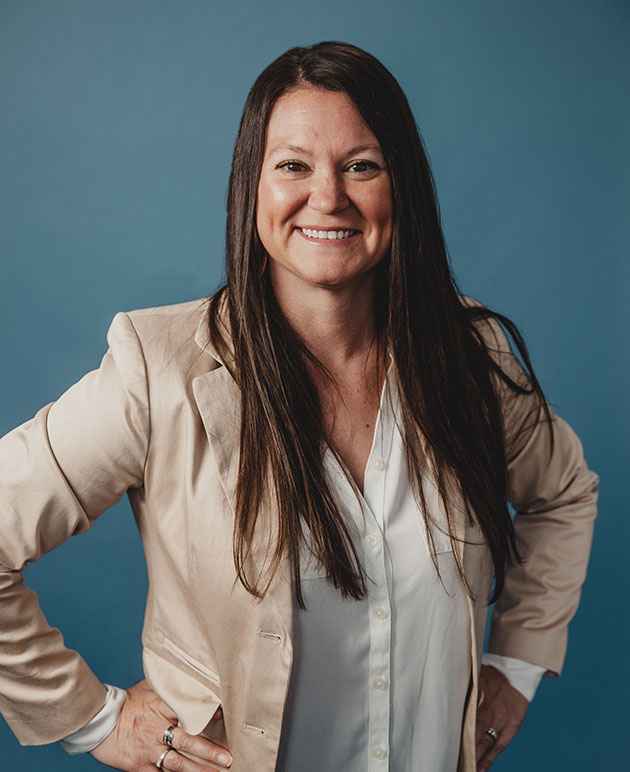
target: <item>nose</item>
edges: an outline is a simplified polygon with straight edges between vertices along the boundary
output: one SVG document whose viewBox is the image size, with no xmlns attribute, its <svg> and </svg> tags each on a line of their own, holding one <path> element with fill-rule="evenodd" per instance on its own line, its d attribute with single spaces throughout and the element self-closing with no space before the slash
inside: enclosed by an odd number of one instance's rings
<svg viewBox="0 0 630 772">
<path fill-rule="evenodd" d="M 317 175 L 314 175 L 312 179 L 312 186 L 309 198 L 309 203 L 312 208 L 318 211 L 327 212 L 333 212 L 347 207 L 348 203 L 348 199 L 345 187 L 345 181 L 342 174 L 337 174 L 334 172 L 328 172 Z"/>
</svg>

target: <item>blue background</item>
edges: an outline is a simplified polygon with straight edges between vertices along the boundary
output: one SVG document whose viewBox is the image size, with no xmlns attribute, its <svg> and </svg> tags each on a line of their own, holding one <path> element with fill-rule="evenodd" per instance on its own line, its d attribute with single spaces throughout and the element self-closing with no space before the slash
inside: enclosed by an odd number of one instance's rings
<svg viewBox="0 0 630 772">
<path fill-rule="evenodd" d="M 630 295 L 628 264 L 630 102 L 630 10 L 623 0 L 526 2 L 437 0 L 377 2 L 216 3 L 186 0 L 121 2 L 4 0 L 0 4 L 0 179 L 2 290 L 0 321 L 3 366 L 0 434 L 25 421 L 101 361 L 108 325 L 116 311 L 177 302 L 209 294 L 222 279 L 226 188 L 232 147 L 246 93 L 260 70 L 287 48 L 333 38 L 354 43 L 377 55 L 402 83 L 426 142 L 437 184 L 447 242 L 460 288 L 513 318 L 523 332 L 548 399 L 581 436 L 589 464 L 601 477 L 600 506 L 587 582 L 571 630 L 563 677 L 543 680 L 519 734 L 494 766 L 512 770 L 613 770 L 626 764 L 630 579 L 625 556 L 629 537 L 626 490 L 630 426 L 628 406 Z M 50 623 L 62 629 L 67 645 L 79 650 L 102 680 L 126 687 L 142 678 L 140 639 L 146 581 L 142 548 L 126 498 L 79 538 L 72 539 L 25 570 L 27 583 L 37 591 Z M 0 722 L 2 768 L 28 771 L 102 768 L 90 755 L 68 758 L 58 745 L 21 747 L 4 722 Z"/>
</svg>

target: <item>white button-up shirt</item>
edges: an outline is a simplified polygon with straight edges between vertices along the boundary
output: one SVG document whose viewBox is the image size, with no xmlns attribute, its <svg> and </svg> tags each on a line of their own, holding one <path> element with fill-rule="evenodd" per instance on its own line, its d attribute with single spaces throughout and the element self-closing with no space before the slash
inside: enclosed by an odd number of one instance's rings
<svg viewBox="0 0 630 772">
<path fill-rule="evenodd" d="M 322 769 L 342 769 L 346 772 L 456 772 L 464 707 L 470 672 L 470 644 L 466 601 L 448 536 L 432 526 L 443 585 L 431 559 L 420 512 L 408 481 L 403 441 L 394 416 L 402 426 L 397 395 L 390 377 L 390 360 L 366 467 L 360 504 L 329 447 L 324 454 L 324 467 L 367 574 L 368 596 L 362 600 L 344 599 L 326 579 L 322 568 L 306 548 L 302 555 L 303 594 L 307 610 L 295 609 L 293 649 L 294 659 L 276 769 L 280 772 L 318 772 Z M 81 729 L 61 741 L 68 754 L 89 751 L 112 731 L 127 692 L 108 685 L 108 698 L 101 712 Z M 511 658 L 484 654 L 483 662 L 497 667 L 531 701 L 545 668 Z M 444 531 L 447 527 L 435 485 L 426 477 L 423 483 L 427 504 Z"/>
</svg>

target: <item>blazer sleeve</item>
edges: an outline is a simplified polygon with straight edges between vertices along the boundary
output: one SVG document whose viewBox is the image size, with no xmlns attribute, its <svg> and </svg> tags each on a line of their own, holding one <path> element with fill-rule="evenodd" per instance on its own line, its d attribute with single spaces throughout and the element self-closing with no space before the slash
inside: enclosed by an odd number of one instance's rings
<svg viewBox="0 0 630 772">
<path fill-rule="evenodd" d="M 36 594 L 24 584 L 23 567 L 76 534 L 86 531 L 103 511 L 115 503 L 129 487 L 142 487 L 150 430 L 147 375 L 142 350 L 130 317 L 124 312 L 116 313 L 107 332 L 108 347 L 98 368 L 88 372 L 55 401 L 41 407 L 33 417 L 0 438 L 0 644 L 0 711 L 21 745 L 39 745 L 59 740 L 85 724 L 105 705 L 106 688 L 78 652 L 65 646 L 61 632 L 47 623 Z"/>
<path fill-rule="evenodd" d="M 553 422 L 549 424 L 536 396 L 516 393 L 499 378 L 508 464 L 508 498 L 516 510 L 514 522 L 518 546 L 526 562 L 522 565 L 514 564 L 508 569 L 503 592 L 495 604 L 487 652 L 523 660 L 544 667 L 546 676 L 560 676 L 565 661 L 569 624 L 577 611 L 589 561 L 597 508 L 599 476 L 588 467 L 581 442 L 573 428 L 549 406 Z M 496 360 L 507 374 L 518 383 L 529 388 L 531 384 L 524 370 L 511 350 L 506 337 L 495 319 L 488 322 L 493 328 Z M 552 454 L 550 426 L 555 440 Z"/>
</svg>

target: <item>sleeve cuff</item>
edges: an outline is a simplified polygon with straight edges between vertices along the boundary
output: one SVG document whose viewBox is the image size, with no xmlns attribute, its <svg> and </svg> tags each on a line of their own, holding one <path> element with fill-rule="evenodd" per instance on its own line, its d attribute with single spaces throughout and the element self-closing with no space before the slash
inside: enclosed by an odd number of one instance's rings
<svg viewBox="0 0 630 772">
<path fill-rule="evenodd" d="M 533 698 L 546 668 L 515 658 L 484 652 L 482 658 L 482 664 L 492 665 L 502 672 L 507 678 L 512 686 L 522 693 L 530 703 Z"/>
<path fill-rule="evenodd" d="M 71 755 L 88 752 L 101 743 L 113 730 L 116 724 L 124 702 L 128 696 L 126 690 L 105 683 L 107 690 L 106 702 L 100 711 L 84 726 L 59 741 L 64 751 Z"/>
</svg>

